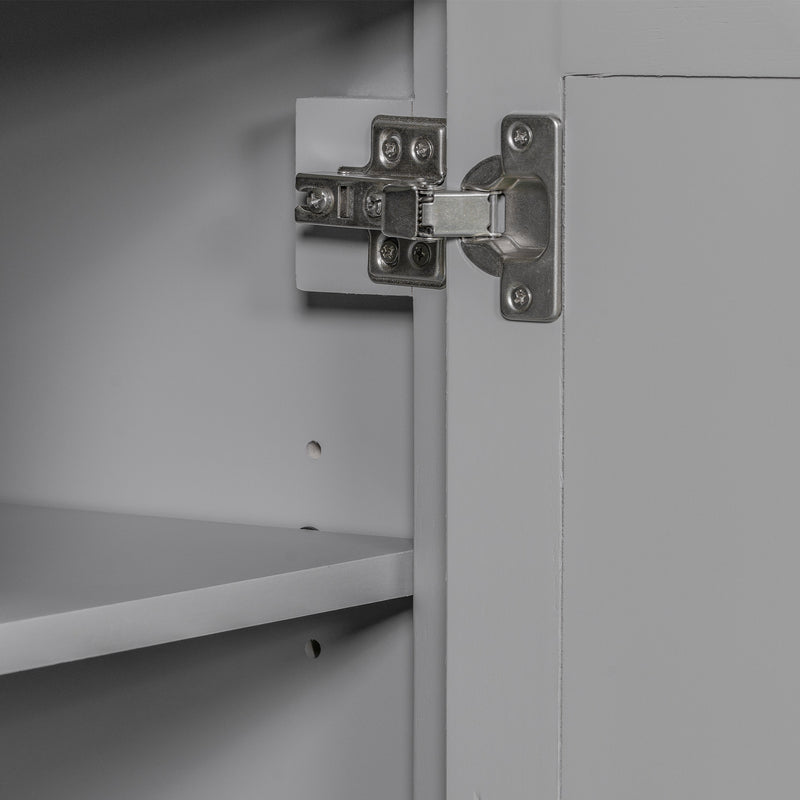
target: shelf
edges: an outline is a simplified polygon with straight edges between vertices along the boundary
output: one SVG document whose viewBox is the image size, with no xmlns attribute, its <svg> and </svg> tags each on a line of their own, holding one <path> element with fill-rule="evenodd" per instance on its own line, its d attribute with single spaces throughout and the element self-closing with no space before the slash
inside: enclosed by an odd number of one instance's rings
<svg viewBox="0 0 800 800">
<path fill-rule="evenodd" d="M 402 597 L 412 594 L 412 542 L 408 539 L 300 530 L 0 504 L 0 675 L 43 666 Z"/>
</svg>

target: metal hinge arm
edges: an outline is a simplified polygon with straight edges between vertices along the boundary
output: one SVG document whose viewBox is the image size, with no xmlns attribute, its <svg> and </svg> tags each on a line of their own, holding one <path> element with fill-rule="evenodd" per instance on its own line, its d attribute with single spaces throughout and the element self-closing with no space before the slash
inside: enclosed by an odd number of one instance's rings
<svg viewBox="0 0 800 800">
<path fill-rule="evenodd" d="M 295 209 L 295 221 L 330 226 L 354 228 L 369 230 L 381 230 L 382 222 L 383 191 L 387 181 L 366 181 L 362 178 L 337 174 L 315 174 L 299 173 L 296 177 L 296 188 L 304 197 Z"/>
<path fill-rule="evenodd" d="M 500 193 L 494 192 L 470 191 L 426 190 L 415 187 L 390 184 L 384 188 L 382 230 L 385 235 L 410 239 L 429 238 L 433 239 L 496 236 L 502 233 L 502 223 L 499 219 L 498 209 L 503 206 Z"/>
<path fill-rule="evenodd" d="M 501 235 L 504 230 L 504 222 L 502 212 L 504 205 L 504 196 L 499 192 L 465 191 L 435 191 L 430 199 L 423 199 L 421 206 L 421 229 L 434 237 L 454 238 L 492 237 Z"/>
<path fill-rule="evenodd" d="M 384 235 L 410 239 L 425 238 L 455 238 L 497 236 L 503 234 L 502 208 L 504 199 L 501 192 L 457 191 L 419 188 L 413 185 L 368 181 L 347 175 L 331 175 L 299 173 L 296 178 L 296 189 L 305 196 L 294 212 L 296 221 L 331 226 L 383 231 Z"/>
</svg>

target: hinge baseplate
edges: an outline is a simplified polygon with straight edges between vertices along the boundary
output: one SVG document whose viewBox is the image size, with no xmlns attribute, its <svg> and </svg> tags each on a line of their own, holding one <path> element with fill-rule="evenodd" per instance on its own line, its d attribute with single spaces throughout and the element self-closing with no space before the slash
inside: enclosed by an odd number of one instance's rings
<svg viewBox="0 0 800 800">
<path fill-rule="evenodd" d="M 336 174 L 317 174 L 299 173 L 296 177 L 295 188 L 305 196 L 295 210 L 295 221 L 324 225 L 365 229 L 369 231 L 368 272 L 373 282 L 439 288 L 445 285 L 445 247 L 442 239 L 419 240 L 413 235 L 405 237 L 385 230 L 387 189 L 413 187 L 429 191 L 445 181 L 445 148 L 446 122 L 442 119 L 378 116 L 372 121 L 370 162 L 362 168 L 340 167 Z M 405 213 L 407 209 L 395 203 L 390 210 L 389 219 L 398 223 L 397 215 Z M 412 210 L 415 223 L 418 211 L 416 207 Z"/>
<path fill-rule="evenodd" d="M 372 121 L 371 159 L 363 168 L 341 167 L 337 174 L 297 174 L 295 187 L 304 197 L 295 210 L 296 221 L 369 230 L 368 274 L 374 282 L 438 288 L 445 284 L 445 239 L 458 237 L 465 255 L 485 272 L 500 277 L 500 311 L 505 318 L 516 321 L 553 321 L 561 314 L 560 198 L 561 123 L 552 116 L 515 114 L 504 118 L 501 127 L 501 153 L 479 163 L 466 175 L 459 192 L 442 189 L 446 174 L 446 122 L 440 119 L 379 116 Z"/>
</svg>

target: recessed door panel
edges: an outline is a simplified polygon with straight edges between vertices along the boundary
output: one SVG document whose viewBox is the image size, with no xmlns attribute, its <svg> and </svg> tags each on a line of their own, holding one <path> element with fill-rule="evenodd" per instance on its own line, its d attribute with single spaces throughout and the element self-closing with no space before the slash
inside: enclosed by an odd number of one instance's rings
<svg viewBox="0 0 800 800">
<path fill-rule="evenodd" d="M 563 794 L 570 800 L 748 799 L 793 794 L 800 737 L 800 609 L 798 478 L 800 474 L 800 331 L 797 235 L 800 206 L 800 81 L 788 80 L 575 77 L 566 79 L 564 574 L 563 587 Z"/>
</svg>

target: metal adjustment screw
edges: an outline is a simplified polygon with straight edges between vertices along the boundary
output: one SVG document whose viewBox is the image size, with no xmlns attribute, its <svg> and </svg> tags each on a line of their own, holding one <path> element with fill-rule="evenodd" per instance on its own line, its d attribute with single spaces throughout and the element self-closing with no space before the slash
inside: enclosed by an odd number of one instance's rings
<svg viewBox="0 0 800 800">
<path fill-rule="evenodd" d="M 509 133 L 510 141 L 514 148 L 521 151 L 527 149 L 530 145 L 533 137 L 531 129 L 525 124 L 521 122 L 517 122 L 512 127 Z"/>
<path fill-rule="evenodd" d="M 530 306 L 532 302 L 532 295 L 530 290 L 526 286 L 518 285 L 511 288 L 508 295 L 508 299 L 511 306 L 516 312 L 521 313 L 527 310 Z"/>
<path fill-rule="evenodd" d="M 376 191 L 372 191 L 366 195 L 364 202 L 364 206 L 367 216 L 374 218 L 380 217 L 382 214 L 382 205 L 383 201 L 382 194 Z"/>
<path fill-rule="evenodd" d="M 386 137 L 381 144 L 381 151 L 386 161 L 394 163 L 399 160 L 400 154 L 400 141 L 398 136 L 395 134 Z"/>
<path fill-rule="evenodd" d="M 396 239 L 389 238 L 383 242 L 380 248 L 380 257 L 385 264 L 390 267 L 397 264 L 399 257 L 399 247 Z"/>
<path fill-rule="evenodd" d="M 332 206 L 333 202 L 333 197 L 330 191 L 324 188 L 311 188 L 307 193 L 304 206 L 310 212 L 321 215 L 328 212 Z"/>
<path fill-rule="evenodd" d="M 420 138 L 414 144 L 413 149 L 415 157 L 420 161 L 424 161 L 430 158 L 433 152 L 433 146 L 430 140 L 426 138 Z"/>
<path fill-rule="evenodd" d="M 424 267 L 431 261 L 431 250 L 429 245 L 422 242 L 418 242 L 413 245 L 411 252 L 412 262 L 418 267 Z"/>
</svg>

